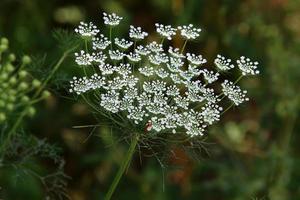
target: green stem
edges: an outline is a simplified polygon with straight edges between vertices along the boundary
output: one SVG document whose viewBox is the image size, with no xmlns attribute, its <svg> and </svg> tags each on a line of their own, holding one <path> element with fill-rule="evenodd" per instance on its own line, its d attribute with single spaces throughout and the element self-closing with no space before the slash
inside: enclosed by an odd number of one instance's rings
<svg viewBox="0 0 300 200">
<path fill-rule="evenodd" d="M 125 157 L 125 158 L 121 164 L 121 165 L 110 187 L 108 192 L 107 193 L 105 197 L 105 200 L 110 200 L 121 178 L 128 166 L 130 161 L 131 160 L 135 150 L 138 140 L 138 136 L 134 136 L 132 141 L 131 142 L 129 149 L 126 154 Z"/>
<path fill-rule="evenodd" d="M 235 84 L 239 82 L 243 76 L 244 75 L 240 75 L 236 81 L 233 83 Z"/>
<path fill-rule="evenodd" d="M 109 32 L 109 37 L 111 44 L 110 42 L 111 50 L 113 50 L 112 41 L 112 28 L 110 25 Z"/>
<path fill-rule="evenodd" d="M 186 46 L 188 40 L 185 40 L 185 41 L 182 48 L 180 53 L 182 54 Z"/>
<path fill-rule="evenodd" d="M 235 105 L 234 104 L 233 102 L 232 104 L 225 109 L 221 114 L 222 115 L 226 112 Z"/>
</svg>

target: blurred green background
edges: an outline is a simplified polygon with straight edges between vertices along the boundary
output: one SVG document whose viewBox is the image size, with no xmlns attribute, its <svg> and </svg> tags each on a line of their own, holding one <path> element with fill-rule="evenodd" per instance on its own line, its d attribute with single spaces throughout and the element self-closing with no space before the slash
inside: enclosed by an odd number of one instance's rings
<svg viewBox="0 0 300 200">
<path fill-rule="evenodd" d="M 260 62 L 261 75 L 242 80 L 242 87 L 248 90 L 251 101 L 226 113 L 221 122 L 209 130 L 208 138 L 200 144 L 204 147 L 195 154 L 173 145 L 159 151 L 159 156 L 148 156 L 149 152 L 141 150 L 141 156 L 136 153 L 129 169 L 118 187 L 113 199 L 137 199 L 154 200 L 173 199 L 234 200 L 245 199 L 296 200 L 300 199 L 300 134 L 299 111 L 300 105 L 300 0 L 142 0 L 118 0 L 113 1 L 105 0 L 53 0 L 49 1 L 35 0 L 0 0 L 0 36 L 6 36 L 10 41 L 11 49 L 20 56 L 27 53 L 40 62 L 36 69 L 31 70 L 40 77 L 57 59 L 60 54 L 59 43 L 53 37 L 53 31 L 58 28 L 73 31 L 80 21 L 92 21 L 102 27 L 102 11 L 115 12 L 124 17 L 123 23 L 117 34 L 127 36 L 127 25 L 132 24 L 142 27 L 151 33 L 156 22 L 175 25 L 192 23 L 203 29 L 201 37 L 197 42 L 188 45 L 189 50 L 201 54 L 211 62 L 218 53 L 235 59 L 242 54 Z M 79 125 L 95 124 L 96 120 L 85 105 L 73 99 L 68 92 L 68 80 L 76 71 L 72 56 L 65 63 L 49 87 L 53 94 L 51 98 L 38 106 L 37 115 L 33 118 L 27 120 L 22 129 L 61 148 L 60 154 L 65 160 L 65 174 L 69 176 L 67 193 L 72 200 L 102 199 L 109 186 L 127 148 L 126 141 L 117 142 L 119 133 L 112 134 L 111 127 L 100 127 L 93 131 L 89 128 L 77 129 L 72 127 Z M 45 199 L 45 190 L 35 178 L 26 176 L 16 181 L 14 172 L 9 172 L 5 180 L 0 180 L 0 198 L 11 200 L 18 199 Z M 53 164 L 44 161 L 37 164 L 41 171 L 47 171 L 53 169 Z M 174 40 L 173 44 L 177 46 L 181 45 L 181 41 Z"/>
</svg>

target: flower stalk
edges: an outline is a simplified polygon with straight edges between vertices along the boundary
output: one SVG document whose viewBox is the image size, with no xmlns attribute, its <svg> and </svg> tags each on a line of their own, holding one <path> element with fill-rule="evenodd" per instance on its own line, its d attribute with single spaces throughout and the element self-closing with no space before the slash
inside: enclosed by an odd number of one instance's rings
<svg viewBox="0 0 300 200">
<path fill-rule="evenodd" d="M 121 164 L 121 165 L 110 187 L 105 197 L 105 200 L 110 200 L 116 188 L 120 181 L 120 180 L 124 173 L 126 169 L 127 169 L 132 158 L 136 147 L 137 146 L 139 137 L 138 136 L 134 136 L 132 140 L 129 148 L 125 156 L 125 158 Z"/>
</svg>

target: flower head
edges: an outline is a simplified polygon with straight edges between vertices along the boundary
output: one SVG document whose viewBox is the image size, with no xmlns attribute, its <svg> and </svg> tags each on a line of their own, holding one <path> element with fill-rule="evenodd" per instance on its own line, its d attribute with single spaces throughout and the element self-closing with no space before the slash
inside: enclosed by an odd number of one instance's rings
<svg viewBox="0 0 300 200">
<path fill-rule="evenodd" d="M 197 65 L 201 65 L 204 64 L 208 61 L 201 56 L 203 55 L 196 55 L 191 53 L 187 53 L 187 55 L 186 53 L 187 59 L 191 64 L 199 66 Z"/>
<path fill-rule="evenodd" d="M 135 27 L 131 25 L 130 28 L 129 33 L 129 37 L 136 40 L 142 40 L 149 35 L 147 34 L 149 33 L 142 31 L 142 28 L 140 27 Z"/>
<path fill-rule="evenodd" d="M 180 49 L 172 46 L 164 48 L 163 44 L 155 41 L 147 43 L 142 41 L 148 34 L 139 27 L 130 26 L 129 33 L 130 40 L 126 39 L 111 38 L 114 42 L 110 49 L 106 50 L 111 41 L 103 35 L 92 38 L 92 52 L 81 51 L 75 54 L 75 62 L 82 67 L 91 66 L 86 69 L 92 71 L 92 75 L 87 71 L 85 76 L 80 78 L 75 77 L 70 82 L 70 92 L 88 95 L 96 102 L 95 107 L 99 107 L 112 115 L 116 113 L 124 119 L 124 124 L 130 124 L 135 128 L 144 127 L 142 131 L 157 133 L 177 133 L 182 131 L 191 136 L 200 136 L 204 134 L 207 127 L 220 120 L 223 102 L 221 96 L 225 95 L 237 106 L 248 99 L 243 91 L 231 81 L 226 80 L 221 84 L 223 92 L 219 95 L 215 89 L 222 74 L 201 67 L 208 61 L 201 56 L 191 53 L 182 54 Z M 201 30 L 196 28 L 192 25 L 178 27 L 183 37 L 187 40 L 197 39 Z M 252 74 L 256 69 L 257 63 L 242 57 L 237 62 L 243 73 Z M 214 62 L 217 69 L 222 71 L 234 68 L 230 60 L 218 55 Z M 156 23 L 157 32 L 163 37 L 170 39 L 176 34 L 176 29 Z M 110 15 L 104 14 L 104 23 L 113 26 L 118 25 L 121 19 L 114 14 Z M 131 40 L 135 41 L 135 46 Z"/>
<path fill-rule="evenodd" d="M 88 23 L 80 22 L 80 24 L 75 30 L 75 32 L 79 34 L 84 37 L 93 37 L 97 35 L 100 31 L 99 30 L 92 22 Z"/>
<path fill-rule="evenodd" d="M 115 44 L 120 48 L 124 50 L 126 50 L 134 44 L 132 43 L 134 42 L 123 39 L 115 38 Z"/>
<path fill-rule="evenodd" d="M 124 18 L 120 17 L 114 13 L 110 14 L 108 14 L 104 12 L 103 15 L 104 24 L 112 26 L 116 26 L 119 25 L 120 21 Z"/>
<path fill-rule="evenodd" d="M 238 105 L 244 102 L 245 101 L 249 101 L 249 98 L 247 97 L 246 96 L 247 91 L 246 90 L 242 90 L 232 82 L 227 80 L 225 80 L 222 84 L 222 90 L 224 94 L 225 95 L 236 105 Z"/>
<path fill-rule="evenodd" d="M 214 61 L 215 64 L 218 69 L 222 71 L 226 71 L 231 69 L 235 67 L 233 66 L 235 65 L 231 64 L 231 59 L 227 59 L 223 56 L 219 55 L 217 55 L 217 57 Z"/>
<path fill-rule="evenodd" d="M 180 31 L 182 37 L 188 40 L 193 40 L 197 38 L 198 37 L 199 37 L 201 30 L 200 28 L 196 28 L 192 25 L 194 24 L 190 24 L 188 25 L 178 26 L 178 28 Z"/>
<path fill-rule="evenodd" d="M 94 37 L 92 40 L 92 45 L 94 50 L 103 50 L 107 48 L 111 43 L 108 39 L 109 38 L 105 37 L 102 33 L 100 36 L 101 37 Z"/>
<path fill-rule="evenodd" d="M 238 61 L 237 59 L 237 63 L 239 68 L 242 72 L 243 75 L 255 75 L 259 74 L 259 70 L 257 70 L 258 62 L 252 62 L 250 59 L 243 56 L 242 55 Z"/>
<path fill-rule="evenodd" d="M 157 33 L 163 37 L 168 38 L 166 39 L 171 40 L 172 38 L 172 36 L 176 35 L 176 29 L 171 27 L 171 25 L 164 25 L 157 23 L 155 24 Z"/>
</svg>

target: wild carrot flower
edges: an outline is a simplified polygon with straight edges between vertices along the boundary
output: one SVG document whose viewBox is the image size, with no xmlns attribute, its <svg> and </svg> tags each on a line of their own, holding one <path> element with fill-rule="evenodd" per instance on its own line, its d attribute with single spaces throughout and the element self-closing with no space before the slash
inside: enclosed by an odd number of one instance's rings
<svg viewBox="0 0 300 200">
<path fill-rule="evenodd" d="M 207 69 L 204 65 L 208 62 L 202 56 L 191 52 L 183 53 L 184 49 L 170 46 L 165 48 L 163 42 L 151 41 L 147 43 L 142 41 L 148 34 L 139 27 L 131 25 L 129 31 L 129 39 L 111 38 L 110 40 L 92 26 L 90 32 L 92 47 L 90 52 L 82 51 L 75 54 L 75 62 L 86 69 L 86 75 L 82 77 L 75 77 L 70 82 L 70 92 L 89 97 L 90 103 L 99 110 L 103 110 L 113 117 L 115 122 L 122 124 L 131 124 L 138 130 L 145 130 L 152 134 L 184 133 L 190 136 L 200 136 L 204 134 L 208 127 L 220 119 L 226 101 L 222 96 L 227 96 L 236 106 L 249 100 L 245 91 L 232 82 L 226 79 L 221 85 L 217 83 L 222 75 L 217 71 L 223 71 L 235 68 L 230 59 L 217 55 L 214 61 L 217 70 Z M 236 63 L 243 76 L 258 74 L 257 67 L 258 63 L 242 56 Z M 193 40 L 200 36 L 201 29 L 191 24 L 177 27 L 184 40 Z M 155 25 L 157 33 L 161 36 L 170 40 L 176 33 L 177 29 L 157 23 Z M 113 14 L 103 13 L 104 24 L 111 26 L 117 26 L 123 18 Z M 75 30 L 82 30 L 84 22 Z M 112 42 L 114 44 L 109 50 L 105 50 Z M 83 32 L 75 31 L 81 34 Z"/>
</svg>

